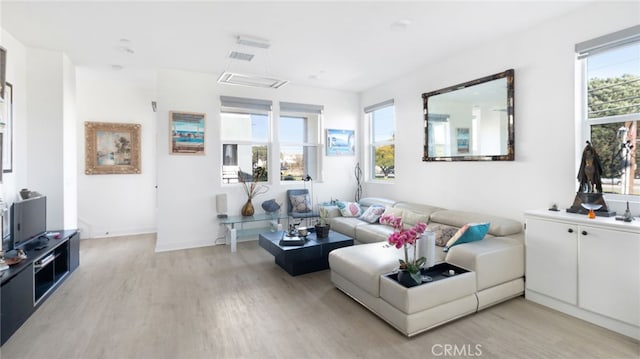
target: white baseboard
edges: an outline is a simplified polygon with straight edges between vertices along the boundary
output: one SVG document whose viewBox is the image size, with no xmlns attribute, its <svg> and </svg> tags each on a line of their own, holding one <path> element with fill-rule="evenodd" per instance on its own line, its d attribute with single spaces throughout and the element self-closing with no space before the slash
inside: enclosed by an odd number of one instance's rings
<svg viewBox="0 0 640 359">
<path fill-rule="evenodd" d="M 640 340 L 640 328 L 590 311 L 581 308 L 555 299 L 530 290 L 525 290 L 525 298 L 533 302 L 546 306 L 564 313 L 586 321 L 616 332 L 638 340 Z"/>
</svg>

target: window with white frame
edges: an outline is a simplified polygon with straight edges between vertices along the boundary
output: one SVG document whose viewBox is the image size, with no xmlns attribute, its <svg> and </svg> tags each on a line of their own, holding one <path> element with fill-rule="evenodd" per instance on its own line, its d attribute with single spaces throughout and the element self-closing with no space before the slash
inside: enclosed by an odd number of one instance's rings
<svg viewBox="0 0 640 359">
<path fill-rule="evenodd" d="M 370 179 L 379 180 L 392 180 L 395 176 L 395 123 L 394 100 L 392 99 L 387 101 L 366 107 L 364 110 L 370 130 L 369 137 L 369 167 L 368 171 Z"/>
<path fill-rule="evenodd" d="M 603 187 L 603 192 L 622 196 L 640 195 L 640 171 L 637 164 L 640 140 L 638 124 L 640 120 L 640 25 L 575 45 L 582 76 L 581 81 L 582 97 L 582 144 L 589 140 L 600 157 L 602 168 L 601 180 Z"/>
<path fill-rule="evenodd" d="M 222 183 L 237 183 L 239 170 L 246 175 L 245 179 L 256 181 L 269 181 L 269 163 L 271 115 L 272 101 L 224 96 L 221 96 L 221 126 L 220 130 L 222 146 L 222 164 L 221 175 Z"/>
<path fill-rule="evenodd" d="M 308 179 L 320 180 L 320 134 L 323 106 L 284 102 L 280 102 L 280 115 L 278 123 L 278 128 L 280 151 L 280 181 L 298 181 Z"/>
</svg>

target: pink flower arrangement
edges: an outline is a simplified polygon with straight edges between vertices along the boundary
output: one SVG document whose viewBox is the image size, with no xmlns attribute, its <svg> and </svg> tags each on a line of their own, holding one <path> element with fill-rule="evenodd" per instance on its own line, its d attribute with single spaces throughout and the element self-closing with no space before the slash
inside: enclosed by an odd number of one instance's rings
<svg viewBox="0 0 640 359">
<path fill-rule="evenodd" d="M 427 260 L 423 257 L 416 259 L 416 242 L 427 228 L 427 224 L 423 223 L 419 223 L 408 229 L 403 229 L 402 218 L 387 214 L 380 217 L 380 222 L 392 225 L 395 230 L 388 238 L 388 244 L 398 249 L 404 248 L 405 260 L 399 259 L 400 265 L 399 270 L 406 270 L 412 274 L 416 274 L 420 272 L 420 268 Z M 413 246 L 413 261 L 409 261 L 408 250 L 408 246 Z"/>
</svg>

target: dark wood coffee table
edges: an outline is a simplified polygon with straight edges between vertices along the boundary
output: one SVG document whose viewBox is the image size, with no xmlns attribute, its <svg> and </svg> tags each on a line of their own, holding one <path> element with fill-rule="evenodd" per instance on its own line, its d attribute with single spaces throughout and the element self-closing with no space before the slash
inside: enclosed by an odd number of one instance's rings
<svg viewBox="0 0 640 359">
<path fill-rule="evenodd" d="M 270 253 L 275 256 L 275 262 L 292 276 L 323 270 L 329 268 L 328 257 L 329 252 L 334 249 L 353 245 L 353 239 L 349 237 L 330 230 L 328 238 L 317 239 L 315 233 L 309 234 L 304 245 L 296 246 L 281 246 L 279 243 L 285 233 L 282 231 L 266 232 L 259 234 L 259 245 Z"/>
</svg>

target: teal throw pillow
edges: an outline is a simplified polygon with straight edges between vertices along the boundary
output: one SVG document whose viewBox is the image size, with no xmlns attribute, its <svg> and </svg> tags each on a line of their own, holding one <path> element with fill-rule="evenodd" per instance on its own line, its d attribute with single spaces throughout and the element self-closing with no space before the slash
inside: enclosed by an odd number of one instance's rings
<svg viewBox="0 0 640 359">
<path fill-rule="evenodd" d="M 478 224 L 467 224 L 460 228 L 456 234 L 449 240 L 443 249 L 444 252 L 446 252 L 452 247 L 456 245 L 482 240 L 488 232 L 491 223 L 480 223 Z"/>
</svg>

